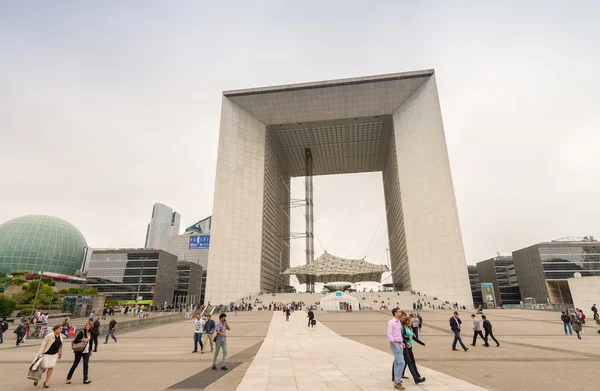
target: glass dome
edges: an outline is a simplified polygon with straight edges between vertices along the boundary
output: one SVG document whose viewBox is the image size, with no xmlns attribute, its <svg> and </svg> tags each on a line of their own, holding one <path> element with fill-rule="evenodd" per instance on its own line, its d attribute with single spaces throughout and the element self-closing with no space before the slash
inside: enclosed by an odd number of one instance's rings
<svg viewBox="0 0 600 391">
<path fill-rule="evenodd" d="M 22 270 L 32 272 L 42 271 L 73 275 L 77 269 L 81 268 L 87 243 L 81 232 L 69 222 L 52 216 L 32 215 L 13 219 L 0 225 L 0 269 L 7 270 Z"/>
</svg>

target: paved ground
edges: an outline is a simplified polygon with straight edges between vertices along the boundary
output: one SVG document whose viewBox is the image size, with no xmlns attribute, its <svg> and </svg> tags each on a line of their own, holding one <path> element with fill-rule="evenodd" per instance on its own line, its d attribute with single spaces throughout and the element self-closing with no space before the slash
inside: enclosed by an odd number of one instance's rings
<svg viewBox="0 0 600 391">
<path fill-rule="evenodd" d="M 229 315 L 230 321 L 228 363 L 237 367 L 230 372 L 214 371 L 205 372 L 201 377 L 197 375 L 212 365 L 212 354 L 192 354 L 193 346 L 193 324 L 191 320 L 169 324 L 123 334 L 117 333 L 118 343 L 100 344 L 99 351 L 91 357 L 89 377 L 93 384 L 83 386 L 82 381 L 82 366 L 78 368 L 71 385 L 65 385 L 65 379 L 73 359 L 73 355 L 69 340 L 64 348 L 65 354 L 56 367 L 50 383 L 53 390 L 108 390 L 162 390 L 172 387 L 183 391 L 187 387 L 195 389 L 216 389 L 211 387 L 221 384 L 218 389 L 222 391 L 235 390 L 245 370 L 266 334 L 272 313 L 252 312 L 237 316 Z M 14 348 L 14 333 L 8 333 L 0 351 L 0 389 L 14 391 L 34 389 L 31 381 L 26 379 L 27 368 L 37 351 L 41 340 L 30 340 L 21 348 Z"/>
<path fill-rule="evenodd" d="M 514 310 L 491 310 L 486 313 L 494 328 L 494 333 L 501 343 L 500 348 L 478 346 L 465 353 L 451 351 L 452 338 L 447 324 L 452 311 L 434 311 L 420 312 L 424 318 L 424 328 L 420 336 L 427 346 L 423 347 L 415 344 L 414 352 L 418 364 L 493 390 L 537 390 L 554 389 L 590 391 L 600 389 L 595 378 L 600 367 L 600 335 L 591 327 L 587 328 L 582 340 L 564 335 L 560 314 L 553 312 Z M 389 317 L 387 313 L 369 312 L 355 312 L 340 314 L 324 313 L 318 314 L 320 321 L 338 334 L 388 353 L 389 349 L 384 335 Z M 470 313 L 461 311 L 463 322 L 463 340 L 467 345 L 472 342 L 472 331 Z"/>
<path fill-rule="evenodd" d="M 296 311 L 288 323 L 280 313 L 274 315 L 267 336 L 239 386 L 238 391 L 278 391 L 282 390 L 299 391 L 376 391 L 393 389 L 391 378 L 391 365 L 393 358 L 389 352 L 383 352 L 340 336 L 321 323 L 314 327 L 308 327 L 306 313 L 302 311 Z M 429 380 L 417 386 L 406 380 L 405 385 L 409 388 L 431 391 L 485 390 L 486 389 L 421 366 L 420 373 Z"/>
<path fill-rule="evenodd" d="M 100 345 L 100 351 L 92 357 L 90 364 L 91 386 L 82 386 L 82 367 L 78 368 L 72 385 L 63 384 L 73 358 L 68 341 L 63 359 L 58 364 L 50 384 L 54 390 L 107 390 L 162 390 L 171 388 L 175 390 L 246 391 L 245 387 L 239 386 L 251 363 L 264 365 L 286 351 L 302 355 L 292 341 L 303 339 L 304 316 L 297 312 L 292 318 L 295 322 L 285 325 L 281 313 L 261 312 L 230 314 L 229 362 L 230 372 L 210 371 L 212 355 L 192 354 L 193 321 L 179 322 L 119 335 L 117 344 Z M 537 390 L 554 389 L 583 391 L 600 389 L 594 381 L 600 366 L 600 336 L 591 328 L 587 328 L 582 340 L 564 335 L 557 313 L 533 311 L 498 311 L 487 312 L 502 346 L 486 348 L 478 346 L 466 352 L 451 352 L 450 347 L 452 339 L 447 330 L 450 311 L 423 312 L 425 327 L 421 336 L 428 346 L 415 345 L 415 355 L 429 386 L 453 380 L 443 374 L 492 390 Z M 342 338 L 325 330 L 331 330 L 352 340 L 325 351 L 313 340 L 314 348 L 299 359 L 302 364 L 310 364 L 316 371 L 302 371 L 300 384 L 312 384 L 311 391 L 318 391 L 316 374 L 335 388 L 338 370 L 326 366 L 334 363 L 357 385 L 361 379 L 369 380 L 363 388 L 392 389 L 389 372 L 392 360 L 385 337 L 388 314 L 379 312 L 325 313 L 317 311 L 318 327 L 309 331 L 325 337 L 325 341 Z M 34 389 L 26 378 L 27 366 L 37 351 L 40 340 L 30 340 L 21 349 L 14 348 L 14 334 L 7 332 L 4 345 L 0 345 L 0 389 L 14 391 Z M 359 367 L 346 367 L 345 358 L 363 355 L 367 351 L 369 357 L 380 357 L 376 362 L 364 360 Z M 463 311 L 465 342 L 469 343 L 470 327 L 469 314 Z M 272 321 L 276 322 L 272 341 L 264 339 Z M 289 343 L 281 339 L 286 332 L 294 334 Z M 283 379 L 283 384 L 269 389 L 286 390 L 286 383 Z M 349 383 L 340 382 L 344 390 L 353 389 Z M 409 381 L 406 389 L 419 389 Z M 261 355 L 261 349 L 272 354 Z M 324 379 L 318 371 L 327 372 Z M 463 390 L 473 390 L 469 384 Z"/>
</svg>

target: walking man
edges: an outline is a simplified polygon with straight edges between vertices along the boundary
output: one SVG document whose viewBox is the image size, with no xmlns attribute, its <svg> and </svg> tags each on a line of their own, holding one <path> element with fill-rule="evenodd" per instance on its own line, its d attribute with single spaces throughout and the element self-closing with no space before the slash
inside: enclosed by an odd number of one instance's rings
<svg viewBox="0 0 600 391">
<path fill-rule="evenodd" d="M 405 364 L 403 350 L 406 346 L 402 337 L 402 330 L 403 326 L 401 322 L 401 311 L 397 308 L 392 309 L 392 318 L 388 323 L 388 327 L 387 338 L 392 352 L 394 356 L 394 360 L 393 367 L 395 388 L 399 390 L 405 390 L 405 388 L 402 384 L 402 374 Z"/>
<path fill-rule="evenodd" d="M 315 317 L 314 312 L 311 310 L 309 310 L 308 315 L 308 326 L 310 327 L 314 327 L 314 325 L 312 323 Z"/>
<path fill-rule="evenodd" d="M 204 330 L 205 324 L 206 322 L 202 319 L 201 318 L 201 314 L 197 312 L 196 319 L 194 322 L 195 326 L 194 339 L 194 348 L 193 353 L 197 353 L 198 343 L 200 344 L 201 352 L 202 354 L 203 348 L 202 335 Z"/>
<path fill-rule="evenodd" d="M 286 317 L 286 321 L 289 321 L 290 313 L 290 308 L 287 308 L 285 311 Z"/>
<path fill-rule="evenodd" d="M 26 324 L 22 321 L 21 320 L 22 323 L 18 325 L 14 332 L 15 333 L 17 337 L 16 342 L 16 346 L 20 348 L 20 344 L 25 334 L 26 326 Z"/>
<path fill-rule="evenodd" d="M 468 349 L 464 344 L 461 338 L 460 331 L 460 329 L 462 322 L 457 311 L 455 311 L 453 317 L 451 317 L 449 323 L 450 323 L 450 327 L 454 334 L 454 339 L 452 345 L 452 350 L 454 351 L 458 351 L 456 347 L 457 341 L 461 345 L 465 352 L 469 350 Z"/>
<path fill-rule="evenodd" d="M 473 322 L 473 331 L 474 329 L 473 337 L 473 341 L 471 345 L 472 346 L 476 346 L 477 337 L 480 336 L 484 343 L 484 346 L 488 347 L 489 345 L 482 332 L 481 323 L 478 319 L 477 319 L 475 314 L 471 315 Z"/>
<path fill-rule="evenodd" d="M 598 316 L 598 310 L 596 306 L 596 304 L 593 304 L 592 308 L 591 306 L 591 310 L 593 313 L 593 318 L 597 318 Z"/>
<path fill-rule="evenodd" d="M 105 307 L 102 312 L 102 320 L 105 320 L 106 318 L 106 316 L 109 310 L 107 310 L 109 309 Z"/>
<path fill-rule="evenodd" d="M 219 317 L 219 322 L 216 326 L 215 330 L 217 334 L 216 338 L 216 345 L 215 352 L 213 358 L 213 364 L 212 369 L 217 371 L 216 363 L 220 349 L 222 348 L 223 352 L 221 368 L 223 370 L 229 370 L 226 366 L 227 350 L 227 337 L 226 333 L 230 328 L 227 322 L 225 313 L 221 313 Z"/>
<path fill-rule="evenodd" d="M 496 338 L 494 336 L 492 330 L 492 325 L 490 321 L 488 321 L 485 315 L 482 315 L 483 323 L 483 327 L 485 331 L 485 336 L 484 340 L 486 341 L 486 344 L 489 344 L 489 337 L 491 337 L 492 338 L 494 342 L 496 342 L 498 348 L 500 344 Z"/>
<path fill-rule="evenodd" d="M 115 341 L 116 344 L 117 340 L 114 334 L 118 324 L 114 317 L 115 316 L 111 317 L 111 321 L 109 323 L 108 329 L 105 341 L 104 345 L 106 343 L 107 345 L 109 336 Z"/>
<path fill-rule="evenodd" d="M 6 321 L 6 317 L 2 317 L 2 322 L 0 322 L 0 344 L 3 343 L 3 336 L 4 332 L 6 332 L 8 328 L 8 322 Z"/>
<path fill-rule="evenodd" d="M 567 330 L 571 336 L 573 334 L 572 329 L 570 322 L 570 316 L 564 311 L 562 311 L 561 320 L 563 321 L 564 331 L 565 335 L 567 335 Z"/>
<path fill-rule="evenodd" d="M 92 339 L 91 339 L 89 351 L 97 352 L 98 342 L 98 338 L 100 331 L 100 324 L 99 317 L 95 317 L 94 325 L 91 331 L 93 331 L 91 333 Z"/>
<path fill-rule="evenodd" d="M 207 320 L 205 321 L 203 338 L 205 339 L 203 344 L 201 348 L 201 353 L 204 354 L 203 346 L 204 347 L 205 346 L 210 345 L 210 352 L 213 352 L 214 348 L 214 342 L 213 337 L 215 330 L 215 321 L 211 319 L 211 315 L 209 313 L 207 316 Z"/>
</svg>

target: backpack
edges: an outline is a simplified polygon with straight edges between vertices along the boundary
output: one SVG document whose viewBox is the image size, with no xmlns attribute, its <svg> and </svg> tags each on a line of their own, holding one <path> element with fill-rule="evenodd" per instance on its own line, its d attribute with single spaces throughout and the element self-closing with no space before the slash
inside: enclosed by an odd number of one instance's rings
<svg viewBox="0 0 600 391">
<path fill-rule="evenodd" d="M 4 322 L 0 323 L 0 330 L 1 328 L 2 332 L 5 332 L 8 328 L 8 323 L 6 321 L 2 321 Z"/>
</svg>

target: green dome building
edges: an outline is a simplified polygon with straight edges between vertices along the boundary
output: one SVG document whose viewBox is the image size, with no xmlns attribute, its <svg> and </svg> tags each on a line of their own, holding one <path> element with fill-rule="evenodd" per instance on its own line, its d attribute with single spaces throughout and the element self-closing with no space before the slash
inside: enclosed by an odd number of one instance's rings
<svg viewBox="0 0 600 391">
<path fill-rule="evenodd" d="M 33 272 L 41 271 L 72 275 L 82 266 L 87 243 L 81 232 L 74 226 L 68 222 L 56 217 L 41 215 L 32 215 L 16 218 L 0 225 L 0 269 L 9 271 L 18 270 Z"/>
</svg>

